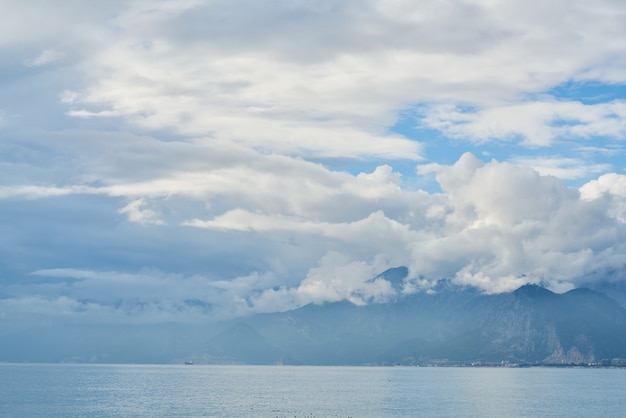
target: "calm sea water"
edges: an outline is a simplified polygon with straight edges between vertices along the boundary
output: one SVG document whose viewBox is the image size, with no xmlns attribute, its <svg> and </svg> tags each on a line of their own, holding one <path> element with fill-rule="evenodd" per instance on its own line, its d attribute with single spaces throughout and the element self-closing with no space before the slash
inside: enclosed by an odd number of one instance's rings
<svg viewBox="0 0 626 418">
<path fill-rule="evenodd" d="M 576 369 L 436 368 L 253 366 L 80 365 L 0 364 L 0 417 L 339 417 L 626 417 L 626 369 Z"/>
</svg>

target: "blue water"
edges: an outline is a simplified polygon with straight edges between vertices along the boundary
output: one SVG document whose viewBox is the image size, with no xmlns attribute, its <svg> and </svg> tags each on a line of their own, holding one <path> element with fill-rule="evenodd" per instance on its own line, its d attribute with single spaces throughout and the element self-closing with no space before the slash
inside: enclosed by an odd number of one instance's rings
<svg viewBox="0 0 626 418">
<path fill-rule="evenodd" d="M 82 365 L 0 364 L 0 417 L 307 417 L 618 417 L 626 416 L 626 369 L 482 368 L 401 368 L 367 367 L 235 366 L 119 365 Z"/>
</svg>

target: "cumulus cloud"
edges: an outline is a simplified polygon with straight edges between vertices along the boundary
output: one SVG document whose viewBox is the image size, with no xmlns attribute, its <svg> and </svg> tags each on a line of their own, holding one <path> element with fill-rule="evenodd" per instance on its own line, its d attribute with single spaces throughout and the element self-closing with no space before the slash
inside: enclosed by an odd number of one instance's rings
<svg viewBox="0 0 626 418">
<path fill-rule="evenodd" d="M 426 222 L 411 225 L 398 223 L 402 227 L 375 234 L 373 226 L 367 225 L 360 237 L 385 237 L 389 242 L 393 236 L 396 242 L 387 247 L 380 241 L 368 264 L 358 257 L 356 249 L 326 256 L 318 267 L 312 268 L 306 278 L 297 287 L 269 290 L 256 301 L 262 306 L 281 297 L 292 303 L 307 301 L 318 302 L 345 299 L 359 301 L 359 296 L 374 288 L 380 298 L 388 297 L 392 291 L 388 283 L 379 282 L 380 288 L 368 281 L 378 272 L 394 265 L 385 256 L 390 248 L 400 254 L 400 260 L 410 267 L 411 281 L 421 289 L 432 287 L 441 279 L 447 278 L 458 284 L 474 286 L 490 293 L 510 291 L 526 283 L 542 283 L 556 290 L 562 291 L 583 283 L 598 272 L 609 272 L 623 269 L 626 258 L 626 248 L 623 244 L 626 228 L 623 218 L 615 215 L 615 205 L 611 206 L 602 198 L 594 198 L 569 187 L 555 177 L 541 175 L 533 169 L 495 161 L 485 163 L 468 153 L 453 166 L 439 166 L 437 176 L 444 195 L 423 195 L 430 203 L 422 209 Z M 290 220 L 283 228 L 296 228 L 299 233 L 320 233 L 317 229 Z M 259 219 L 242 217 L 238 224 L 254 229 Z M 348 241 L 350 234 L 336 225 L 338 236 Z M 366 245 L 357 239 L 349 242 L 355 247 Z M 355 269 L 351 274 L 341 274 L 344 269 Z"/>
<path fill-rule="evenodd" d="M 599 197 L 605 193 L 620 197 L 626 197 L 626 176 L 614 173 L 601 175 L 597 180 L 593 180 L 581 187 L 581 192 L 583 197 L 590 200 Z"/>
<path fill-rule="evenodd" d="M 626 231 L 624 223 L 614 217 L 602 199 L 592 200 L 582 199 L 578 190 L 569 188 L 555 177 L 541 175 L 532 169 L 495 161 L 485 164 L 467 153 L 453 166 L 441 167 L 437 177 L 447 196 L 445 207 L 440 213 L 442 228 L 439 234 L 414 244 L 413 271 L 432 279 L 443 275 L 454 278 L 460 283 L 473 285 L 491 291 L 511 290 L 524 282 L 532 281 L 549 285 L 566 281 L 574 284 L 583 282 L 588 275 L 596 271 L 609 271 L 623 268 L 624 245 L 620 241 Z"/>
<path fill-rule="evenodd" d="M 597 200 L 605 203 L 607 212 L 614 218 L 623 223 L 626 223 L 626 176 L 618 174 L 612 173 L 600 176 L 597 180 L 592 180 L 581 187 L 581 195 L 583 199 L 591 201 Z"/>
</svg>

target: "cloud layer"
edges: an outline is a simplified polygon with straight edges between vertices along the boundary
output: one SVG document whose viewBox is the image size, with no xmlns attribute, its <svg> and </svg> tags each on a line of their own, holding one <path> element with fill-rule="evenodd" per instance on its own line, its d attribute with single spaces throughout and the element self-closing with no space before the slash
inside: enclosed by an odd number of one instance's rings
<svg viewBox="0 0 626 418">
<path fill-rule="evenodd" d="M 258 186 L 228 190 L 237 208 L 223 210 L 211 218 L 179 221 L 164 209 L 164 201 L 185 198 L 206 198 L 213 190 L 185 196 L 168 193 L 131 201 L 117 212 L 145 230 L 131 234 L 150 235 L 146 229 L 158 228 L 163 239 L 174 237 L 176 245 L 190 246 L 196 243 L 186 238 L 185 229 L 202 231 L 204 240 L 219 232 L 236 256 L 253 258 L 258 268 L 240 276 L 206 266 L 211 273 L 168 274 L 160 270 L 129 273 L 63 268 L 36 270 L 35 277 L 56 278 L 59 282 L 16 284 L 6 289 L 15 296 L 72 297 L 81 302 L 70 309 L 81 312 L 92 308 L 118 310 L 129 316 L 154 315 L 152 309 L 163 309 L 162 315 L 198 314 L 199 305 L 207 315 L 238 315 L 261 311 L 284 310 L 307 304 L 347 299 L 359 304 L 384 301 L 399 296 L 388 281 L 374 278 L 385 269 L 399 265 L 409 266 L 410 274 L 404 291 L 429 290 L 441 279 L 479 288 L 486 292 L 510 291 L 527 282 L 541 283 L 561 292 L 590 280 L 620 277 L 626 261 L 626 176 L 604 176 L 585 185 L 580 192 L 552 176 L 543 176 L 530 168 L 494 161 L 486 163 L 467 153 L 451 166 L 423 166 L 422 171 L 435 171 L 443 193 L 410 192 L 399 189 L 397 177 L 387 165 L 357 176 L 329 172 L 318 166 L 311 167 L 327 175 L 328 189 L 315 182 L 315 177 L 299 178 L 298 187 L 289 188 L 289 206 L 283 200 L 286 195 L 257 195 Z M 155 266 L 165 247 L 157 243 L 154 253 L 144 255 Z M 148 243 L 133 243 L 134 250 L 151 251 Z M 210 250 L 208 246 L 196 250 L 195 258 Z M 119 255 L 115 261 L 130 262 L 130 256 Z M 104 187 L 96 192 L 110 195 L 112 189 Z M 311 205 L 311 193 L 317 197 Z M 148 208 L 150 204 L 161 212 Z"/>
<path fill-rule="evenodd" d="M 626 258 L 626 178 L 622 159 L 626 129 L 626 47 L 625 6 L 619 1 L 488 2 L 472 1 L 274 1 L 142 1 L 92 5 L 69 3 L 44 11 L 39 3 L 0 4 L 0 11 L 11 23 L 0 28 L 3 50 L 0 78 L 5 95 L 0 100 L 0 254 L 0 317 L 7 319 L 47 316 L 148 322 L 192 320 L 289 309 L 309 303 L 346 300 L 359 304 L 381 302 L 398 296 L 393 286 L 377 275 L 389 267 L 409 266 L 404 292 L 428 291 L 442 278 L 490 292 L 509 291 L 526 282 L 542 283 L 557 291 L 599 280 L 622 280 Z"/>
</svg>

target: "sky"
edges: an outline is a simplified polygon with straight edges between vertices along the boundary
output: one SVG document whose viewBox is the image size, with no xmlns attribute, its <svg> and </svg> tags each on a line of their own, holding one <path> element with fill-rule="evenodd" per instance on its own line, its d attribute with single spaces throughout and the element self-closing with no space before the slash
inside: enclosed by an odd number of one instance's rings
<svg viewBox="0 0 626 418">
<path fill-rule="evenodd" d="M 395 297 L 395 287 L 377 275 L 389 268 L 407 265 L 409 272 L 404 292 L 432 291 L 441 279 L 490 293 L 508 292 L 526 283 L 539 283 L 557 292 L 599 282 L 626 282 L 626 3 L 620 0 L 467 0 L 341 0 L 148 0 L 99 2 L 35 0 L 0 0 L 0 325 L 17 328 L 47 321 L 94 323 L 141 323 L 186 322 L 287 310 L 308 304 L 347 300 L 357 304 L 383 302 Z"/>
</svg>

